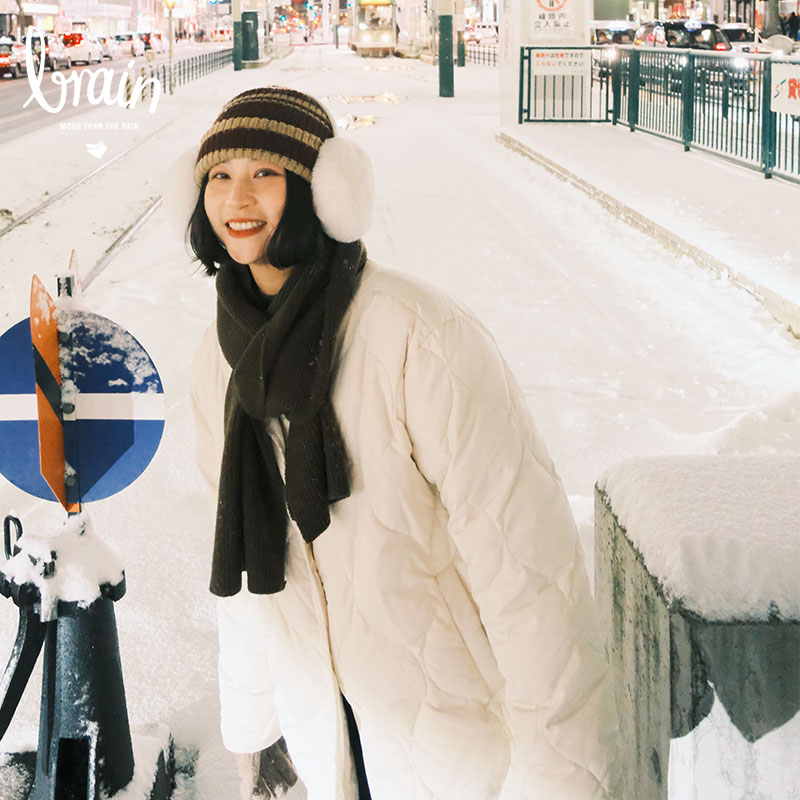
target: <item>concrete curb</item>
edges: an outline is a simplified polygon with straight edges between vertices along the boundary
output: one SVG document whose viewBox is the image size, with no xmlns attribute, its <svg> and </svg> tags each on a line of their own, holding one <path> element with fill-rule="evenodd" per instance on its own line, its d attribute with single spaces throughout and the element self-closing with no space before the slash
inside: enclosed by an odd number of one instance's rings
<svg viewBox="0 0 800 800">
<path fill-rule="evenodd" d="M 282 47 L 273 46 L 272 51 L 263 55 L 260 59 L 254 60 L 243 60 L 242 65 L 243 69 L 261 68 L 270 65 L 273 60 L 286 57 L 291 51 L 291 47 Z"/>
<path fill-rule="evenodd" d="M 268 57 L 256 60 L 242 60 L 242 69 L 251 69 L 265 67 L 269 65 L 273 60 L 272 56 L 268 56 Z"/>
<path fill-rule="evenodd" d="M 758 300 L 770 314 L 796 337 L 800 339 L 800 307 L 773 291 L 736 272 L 733 268 L 627 205 L 534 150 L 530 147 L 507 133 L 501 132 L 495 138 L 500 144 L 528 158 L 555 176 L 579 189 L 625 223 L 651 237 L 677 256 L 687 256 L 700 266 L 714 271 Z"/>
</svg>

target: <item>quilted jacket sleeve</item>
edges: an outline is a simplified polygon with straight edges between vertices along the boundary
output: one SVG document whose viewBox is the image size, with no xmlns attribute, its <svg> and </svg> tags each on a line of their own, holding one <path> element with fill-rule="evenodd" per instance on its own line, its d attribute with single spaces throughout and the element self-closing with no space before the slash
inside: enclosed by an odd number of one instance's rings
<svg viewBox="0 0 800 800">
<path fill-rule="evenodd" d="M 266 624 L 263 617 L 265 600 L 263 596 L 252 595 L 244 587 L 237 595 L 218 599 L 217 604 L 220 647 L 219 656 L 219 673 L 222 737 L 226 748 L 232 752 L 245 753 L 258 752 L 274 743 L 281 735 L 273 698 L 274 690 L 268 663 L 268 641 L 264 634 Z"/>
<path fill-rule="evenodd" d="M 230 751 L 244 753 L 258 752 L 275 742 L 280 736 L 273 700 L 273 685 L 268 664 L 266 641 L 263 632 L 265 627 L 263 597 L 252 595 L 244 589 L 234 597 L 219 598 L 217 606 L 220 647 L 218 660 L 223 743 Z M 198 465 L 208 486 L 209 510 L 209 535 L 213 537 L 213 524 L 224 435 L 224 397 L 230 371 L 221 356 L 213 326 L 206 333 L 193 360 L 191 398 L 194 418 Z"/>
<path fill-rule="evenodd" d="M 504 697 L 507 724 L 512 738 L 512 768 L 525 788 L 513 796 L 543 800 L 598 800 L 618 796 L 612 788 L 616 723 L 610 674 L 594 620 L 594 610 L 579 540 L 563 487 L 534 427 L 526 402 L 489 334 L 469 315 L 455 315 L 409 344 L 402 397 L 414 462 L 439 493 L 449 517 L 448 530 L 465 565 L 465 580 L 475 602 L 505 684 Z"/>
</svg>

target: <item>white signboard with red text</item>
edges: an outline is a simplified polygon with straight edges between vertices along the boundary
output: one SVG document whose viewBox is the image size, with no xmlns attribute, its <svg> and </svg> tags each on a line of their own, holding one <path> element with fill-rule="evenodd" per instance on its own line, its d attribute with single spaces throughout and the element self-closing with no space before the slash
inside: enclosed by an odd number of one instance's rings
<svg viewBox="0 0 800 800">
<path fill-rule="evenodd" d="M 534 48 L 531 55 L 532 61 L 532 71 L 534 75 L 558 75 L 581 76 L 589 75 L 592 63 L 591 58 L 591 51 L 587 49 L 583 50 L 550 47 L 541 49 Z"/>
<path fill-rule="evenodd" d="M 582 4 L 576 0 L 535 0 L 531 4 L 529 24 L 529 31 L 531 43 L 540 44 L 570 44 L 574 45 L 583 44 L 582 29 L 585 25 L 582 12 Z"/>
<path fill-rule="evenodd" d="M 784 113 L 794 115 L 800 115 L 800 64 L 772 63 L 772 78 L 770 110 L 777 113 Z"/>
<path fill-rule="evenodd" d="M 567 48 L 584 47 L 589 44 L 589 24 L 593 7 L 592 0 L 498 0 L 499 26 L 499 52 L 501 71 L 501 121 L 503 125 L 517 125 L 520 91 L 520 48 L 557 48 L 555 53 L 537 58 L 532 64 L 532 78 L 537 81 L 546 75 L 551 82 L 553 76 L 586 76 L 587 80 L 570 81 L 570 86 L 575 86 L 580 95 L 584 95 L 591 78 L 591 59 L 569 52 Z"/>
</svg>

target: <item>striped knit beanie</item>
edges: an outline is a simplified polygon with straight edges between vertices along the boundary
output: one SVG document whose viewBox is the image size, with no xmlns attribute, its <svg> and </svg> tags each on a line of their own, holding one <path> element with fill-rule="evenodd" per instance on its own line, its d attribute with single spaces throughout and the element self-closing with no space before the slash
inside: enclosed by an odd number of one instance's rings
<svg viewBox="0 0 800 800">
<path fill-rule="evenodd" d="M 195 170 L 195 180 L 199 187 L 203 178 L 213 166 L 227 160 L 237 158 L 251 158 L 271 161 L 311 182 L 313 168 L 323 142 L 334 136 L 334 126 L 329 115 L 316 100 L 300 92 L 285 87 L 266 87 L 248 90 L 238 95 L 228 102 L 210 129 L 203 136 Z"/>
<path fill-rule="evenodd" d="M 278 85 L 246 90 L 228 102 L 209 130 L 203 136 L 194 167 L 194 182 L 199 189 L 211 167 L 230 159 L 249 158 L 271 161 L 311 183 L 315 211 L 327 234 L 337 241 L 348 242 L 360 239 L 368 229 L 371 220 L 374 189 L 370 162 L 363 150 L 350 139 L 336 136 L 336 122 L 317 99 L 298 91 Z"/>
</svg>

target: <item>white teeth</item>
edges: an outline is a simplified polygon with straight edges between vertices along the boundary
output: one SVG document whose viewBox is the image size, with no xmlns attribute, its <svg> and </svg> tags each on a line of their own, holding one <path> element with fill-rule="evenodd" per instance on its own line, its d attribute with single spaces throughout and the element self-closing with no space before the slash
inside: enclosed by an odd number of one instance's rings
<svg viewBox="0 0 800 800">
<path fill-rule="evenodd" d="M 247 222 L 231 222 L 227 223 L 228 227 L 233 230 L 238 231 L 246 230 L 262 226 L 266 224 L 265 222 L 261 221 L 249 221 Z"/>
</svg>

